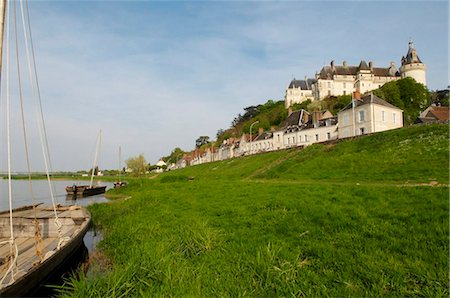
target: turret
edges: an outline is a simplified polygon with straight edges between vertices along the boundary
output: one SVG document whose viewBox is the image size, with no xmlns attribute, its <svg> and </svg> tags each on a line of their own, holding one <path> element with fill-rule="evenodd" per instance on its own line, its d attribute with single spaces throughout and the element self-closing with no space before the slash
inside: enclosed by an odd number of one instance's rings
<svg viewBox="0 0 450 298">
<path fill-rule="evenodd" d="M 409 48 L 406 56 L 402 57 L 400 71 L 402 78 L 410 77 L 415 79 L 419 83 L 421 83 L 426 86 L 426 65 L 422 62 L 417 54 L 416 49 L 415 49 L 412 41 L 410 39 L 409 44 Z"/>
</svg>

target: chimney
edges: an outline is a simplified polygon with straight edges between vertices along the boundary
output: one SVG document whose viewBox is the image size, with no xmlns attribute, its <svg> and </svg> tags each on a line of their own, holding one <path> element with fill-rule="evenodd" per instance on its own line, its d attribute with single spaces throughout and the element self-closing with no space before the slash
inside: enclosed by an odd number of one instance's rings
<svg viewBox="0 0 450 298">
<path fill-rule="evenodd" d="M 334 64 L 334 60 L 333 59 L 330 63 L 332 69 L 334 70 L 335 66 Z"/>
<path fill-rule="evenodd" d="M 361 95 L 359 91 L 358 90 L 354 92 L 353 93 L 353 99 L 359 100 L 361 99 Z"/>
<path fill-rule="evenodd" d="M 321 121 L 321 113 L 322 115 L 321 111 L 320 111 L 317 110 L 312 112 L 312 120 L 314 127 L 315 127 L 319 126 L 317 125 L 319 121 L 320 119 Z"/>
<path fill-rule="evenodd" d="M 347 67 L 347 62 L 345 61 L 343 61 L 343 67 Z"/>
<path fill-rule="evenodd" d="M 264 132 L 264 128 L 263 127 L 259 127 L 258 131 L 258 135 L 260 135 Z"/>
<path fill-rule="evenodd" d="M 373 62 L 371 61 L 369 61 L 369 66 L 370 70 L 373 70 Z"/>
</svg>

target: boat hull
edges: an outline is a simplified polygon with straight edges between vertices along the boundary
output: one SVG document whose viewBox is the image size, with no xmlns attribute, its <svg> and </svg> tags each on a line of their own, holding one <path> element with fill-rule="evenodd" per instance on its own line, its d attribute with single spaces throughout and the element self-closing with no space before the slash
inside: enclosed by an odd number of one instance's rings
<svg viewBox="0 0 450 298">
<path fill-rule="evenodd" d="M 85 197 L 91 196 L 103 193 L 105 193 L 106 187 L 107 186 L 93 186 L 91 187 L 87 185 L 81 185 L 79 186 L 68 186 L 66 187 L 66 191 L 68 196 L 76 198 Z"/>
<path fill-rule="evenodd" d="M 114 182 L 114 188 L 118 188 L 123 187 L 127 185 L 127 182 L 124 182 L 120 181 L 118 182 Z"/>
<path fill-rule="evenodd" d="M 16 297 L 25 296 L 31 293 L 54 272 L 64 264 L 66 260 L 73 256 L 74 253 L 77 252 L 83 243 L 83 239 L 91 224 L 91 218 L 89 212 L 83 208 L 83 213 L 87 217 L 81 218 L 74 218 L 73 221 L 82 221 L 79 225 L 75 227 L 75 232 L 71 235 L 71 239 L 67 242 L 59 249 L 54 248 L 49 256 L 43 261 L 36 265 L 32 265 L 31 268 L 26 271 L 26 273 L 19 277 L 10 285 L 0 289 L 0 297 Z M 31 255 L 29 260 L 18 260 L 19 265 L 27 262 L 31 263 L 34 259 L 38 260 L 38 257 Z M 51 217 L 43 219 L 50 223 Z"/>
</svg>

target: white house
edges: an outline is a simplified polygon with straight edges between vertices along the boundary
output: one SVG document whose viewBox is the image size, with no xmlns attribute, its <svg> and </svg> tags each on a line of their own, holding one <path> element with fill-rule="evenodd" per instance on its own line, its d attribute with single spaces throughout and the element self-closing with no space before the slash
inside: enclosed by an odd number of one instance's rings
<svg viewBox="0 0 450 298">
<path fill-rule="evenodd" d="M 384 131 L 403 127 L 403 111 L 380 98 L 372 94 L 370 94 L 359 99 L 357 97 L 360 97 L 356 94 L 356 99 L 348 105 L 338 113 L 339 130 L 338 137 L 340 138 L 344 138 L 371 133 Z"/>
</svg>

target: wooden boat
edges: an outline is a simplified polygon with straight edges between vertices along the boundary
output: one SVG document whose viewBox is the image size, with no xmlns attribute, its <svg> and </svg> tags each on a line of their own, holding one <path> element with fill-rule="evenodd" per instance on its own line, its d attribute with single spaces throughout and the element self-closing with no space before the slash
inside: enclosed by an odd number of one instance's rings
<svg viewBox="0 0 450 298">
<path fill-rule="evenodd" d="M 91 217 L 87 210 L 79 206 L 73 206 L 67 207 L 57 206 L 56 211 L 58 218 L 62 225 L 60 231 L 53 221 L 55 211 L 52 206 L 39 206 L 29 206 L 12 210 L 15 237 L 14 241 L 18 252 L 15 262 L 16 266 L 12 273 L 7 274 L 0 291 L 0 297 L 11 296 L 24 296 L 31 292 L 54 271 L 77 251 L 83 243 L 83 238 L 91 223 Z M 10 234 L 8 227 L 10 218 L 9 211 L 0 213 L 0 243 L 4 243 L 0 247 L 0 277 L 5 276 L 12 260 L 11 247 L 8 242 Z M 38 255 L 36 252 L 36 225 L 41 232 L 40 239 L 43 249 Z M 35 212 L 37 216 L 35 222 Z"/>
<path fill-rule="evenodd" d="M 72 186 L 67 186 L 66 189 L 67 194 L 69 197 L 76 198 L 91 196 L 103 193 L 105 193 L 106 187 L 107 186 L 99 186 L 93 185 L 95 186 L 85 185 L 74 185 Z"/>
<path fill-rule="evenodd" d="M 31 35 L 28 3 L 25 10 L 22 2 L 14 2 L 14 10 L 18 6 L 22 14 L 11 13 L 7 0 L 0 0 L 0 68 L 2 72 L 8 70 L 8 66 L 13 58 L 9 54 L 11 40 L 10 35 L 14 32 L 16 36 L 16 47 L 18 43 L 17 35 L 20 30 L 10 30 L 14 25 L 23 24 L 24 41 L 27 53 L 30 80 L 35 92 L 22 92 L 23 85 L 19 83 L 19 95 L 12 95 L 9 91 L 12 84 L 9 79 L 10 71 L 5 72 L 6 98 L 1 100 L 0 103 L 5 102 L 6 108 L 7 157 L 8 177 L 8 196 L 9 206 L 8 211 L 0 212 L 0 297 L 9 296 L 17 297 L 26 295 L 31 292 L 68 258 L 77 251 L 83 243 L 83 238 L 90 224 L 91 218 L 87 210 L 79 206 L 62 207 L 56 203 L 49 172 L 49 156 L 43 114 L 40 103 L 40 94 L 34 60 L 34 54 L 29 56 L 29 48 L 33 48 Z M 31 171 L 28 153 L 27 136 L 25 127 L 24 108 L 22 104 L 22 98 L 24 94 L 33 94 L 38 101 L 38 127 L 41 138 L 41 143 L 52 205 L 48 207 L 33 203 L 35 196 L 31 194 L 32 206 L 13 209 L 14 193 L 11 183 L 12 162 L 11 153 L 15 152 L 10 137 L 10 116 L 11 112 L 10 103 L 14 100 L 20 101 L 20 106 L 26 150 L 26 155 L 31 193 L 33 193 L 31 177 Z M 6 52 L 6 69 L 2 68 L 4 32 L 6 32 L 5 44 Z M 18 67 L 20 70 L 19 55 L 16 56 Z M 17 71 L 17 79 L 20 79 L 20 71 Z M 16 20 L 21 16 L 23 20 Z M 27 40 L 31 41 L 28 47 Z"/>
<path fill-rule="evenodd" d="M 107 186 L 94 185 L 93 182 L 96 165 L 97 165 L 97 157 L 101 141 L 101 129 L 97 139 L 96 151 L 92 169 L 91 179 L 89 185 L 75 185 L 66 187 L 67 197 L 70 199 L 74 199 L 100 194 L 105 192 Z"/>
</svg>

